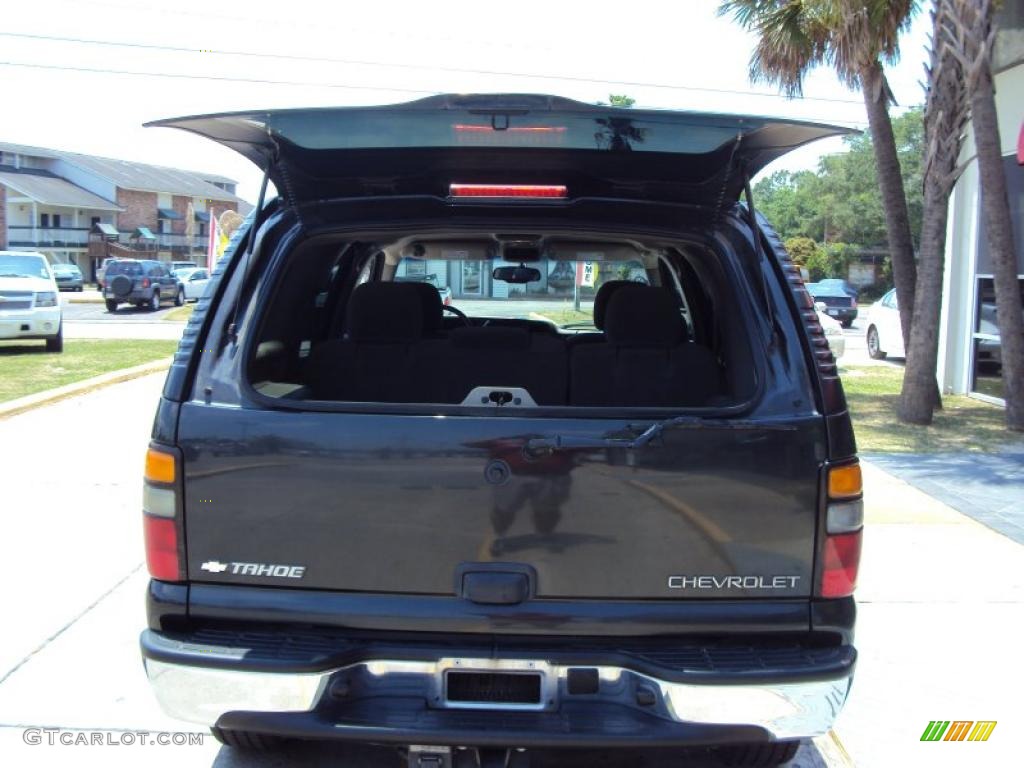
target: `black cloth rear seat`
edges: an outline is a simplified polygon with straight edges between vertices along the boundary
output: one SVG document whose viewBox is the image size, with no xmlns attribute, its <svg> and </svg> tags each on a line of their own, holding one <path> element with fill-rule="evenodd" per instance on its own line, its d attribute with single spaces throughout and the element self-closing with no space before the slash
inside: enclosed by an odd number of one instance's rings
<svg viewBox="0 0 1024 768">
<path fill-rule="evenodd" d="M 570 364 L 570 404 L 578 406 L 697 406 L 705 404 L 720 388 L 720 372 L 713 355 L 707 348 L 688 341 L 678 296 L 671 289 L 636 285 L 618 287 L 609 299 L 604 320 L 606 342 L 572 345 Z"/>
<path fill-rule="evenodd" d="M 424 282 L 412 282 L 408 284 L 414 287 L 418 294 L 421 306 L 423 320 L 422 335 L 427 338 L 444 336 L 444 316 L 443 301 L 438 290 L 432 284 Z"/>
<path fill-rule="evenodd" d="M 371 282 L 357 286 L 350 297 L 346 313 L 346 332 L 343 338 L 323 342 L 313 350 L 307 369 L 307 379 L 315 399 L 329 400 L 406 403 L 411 402 L 437 402 L 443 394 L 433 360 L 446 346 L 446 341 L 423 339 L 425 314 L 419 287 L 412 283 Z"/>
<path fill-rule="evenodd" d="M 569 339 L 570 347 L 581 344 L 602 343 L 606 340 L 603 333 L 608 302 L 613 294 L 624 286 L 635 286 L 640 284 L 625 280 L 612 280 L 604 283 L 600 286 L 595 296 L 592 313 L 594 327 L 598 329 L 598 333 L 588 332 L 576 334 Z"/>
<path fill-rule="evenodd" d="M 719 369 L 710 350 L 687 341 L 678 298 L 672 290 L 634 284 L 617 287 L 608 302 L 603 342 L 569 346 L 559 337 L 508 326 L 476 326 L 453 329 L 444 337 L 426 338 L 437 311 L 433 300 L 426 310 L 420 288 L 414 283 L 371 282 L 356 287 L 347 304 L 345 337 L 323 342 L 314 348 L 307 367 L 307 380 L 315 399 L 364 402 L 460 404 L 474 387 L 524 388 L 539 405 L 620 406 L 666 406 L 701 405 L 720 390 Z"/>
<path fill-rule="evenodd" d="M 315 399 L 402 403 L 417 402 L 461 403 L 474 387 L 525 388 L 539 405 L 565 405 L 568 391 L 568 363 L 565 343 L 558 337 L 507 326 L 455 328 L 445 336 L 430 338 L 440 330 L 440 299 L 435 288 L 416 283 L 371 282 L 356 287 L 348 301 L 345 337 L 320 343 L 313 351 L 307 369 L 307 380 Z M 423 287 L 430 289 L 435 296 L 426 297 Z"/>
<path fill-rule="evenodd" d="M 525 388 L 538 405 L 565 405 L 569 386 L 567 382 L 568 370 L 566 343 L 557 337 L 539 333 L 531 333 L 528 329 L 504 326 L 459 327 L 449 332 L 448 347 L 442 354 L 446 402 L 461 403 L 473 388 L 483 386 L 498 388 Z"/>
</svg>

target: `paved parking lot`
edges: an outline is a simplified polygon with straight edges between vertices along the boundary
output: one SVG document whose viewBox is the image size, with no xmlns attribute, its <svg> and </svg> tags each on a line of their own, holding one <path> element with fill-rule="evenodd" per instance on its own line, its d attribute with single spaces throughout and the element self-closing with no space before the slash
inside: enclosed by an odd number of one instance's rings
<svg viewBox="0 0 1024 768">
<path fill-rule="evenodd" d="M 179 339 L 185 323 L 163 319 L 175 308 L 170 303 L 155 311 L 123 304 L 115 313 L 108 312 L 98 292 L 86 291 L 82 293 L 62 293 L 64 337 L 74 339 L 90 338 Z"/>
</svg>

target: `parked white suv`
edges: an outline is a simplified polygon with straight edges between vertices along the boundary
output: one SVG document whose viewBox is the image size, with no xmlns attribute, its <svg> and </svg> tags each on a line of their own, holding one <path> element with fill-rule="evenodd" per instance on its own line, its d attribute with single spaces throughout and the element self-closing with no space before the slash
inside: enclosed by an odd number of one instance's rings
<svg viewBox="0 0 1024 768">
<path fill-rule="evenodd" d="M 0 339 L 45 339 L 48 352 L 61 352 L 63 348 L 62 315 L 58 290 L 52 271 L 44 255 L 34 252 L 0 251 Z"/>
</svg>

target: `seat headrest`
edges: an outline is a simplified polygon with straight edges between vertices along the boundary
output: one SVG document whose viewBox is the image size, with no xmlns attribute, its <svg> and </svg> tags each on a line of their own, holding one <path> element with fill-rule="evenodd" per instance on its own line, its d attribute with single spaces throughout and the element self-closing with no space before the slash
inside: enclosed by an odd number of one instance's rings
<svg viewBox="0 0 1024 768">
<path fill-rule="evenodd" d="M 687 336 L 681 313 L 681 304 L 677 295 L 672 289 L 663 287 L 650 287 L 638 284 L 618 288 L 609 300 L 605 316 L 605 335 L 611 343 L 619 345 L 642 346 L 672 346 L 683 342 Z"/>
<path fill-rule="evenodd" d="M 410 283 L 370 282 L 357 286 L 350 296 L 347 311 L 347 338 L 356 342 L 380 342 L 393 343 L 414 341 L 420 339 L 423 333 L 423 314 L 419 291 Z"/>
<path fill-rule="evenodd" d="M 611 280 L 602 284 L 598 290 L 595 296 L 593 308 L 593 324 L 599 330 L 603 330 L 605 322 L 608 301 L 617 290 L 625 286 L 632 285 L 640 285 L 640 284 L 625 280 Z"/>
<path fill-rule="evenodd" d="M 496 350 L 529 348 L 530 344 L 530 333 L 524 328 L 495 326 L 491 327 L 465 327 L 453 329 L 449 335 L 449 339 L 456 348 Z"/>
<path fill-rule="evenodd" d="M 443 325 L 443 302 L 439 292 L 432 284 L 425 282 L 412 282 L 408 284 L 417 290 L 420 299 L 423 316 L 423 333 L 428 334 L 433 333 L 441 329 Z"/>
</svg>

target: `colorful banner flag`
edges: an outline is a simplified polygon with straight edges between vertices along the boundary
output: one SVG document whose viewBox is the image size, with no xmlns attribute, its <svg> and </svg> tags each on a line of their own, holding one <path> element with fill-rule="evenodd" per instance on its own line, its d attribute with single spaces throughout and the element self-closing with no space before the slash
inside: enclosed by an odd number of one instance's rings
<svg viewBox="0 0 1024 768">
<path fill-rule="evenodd" d="M 218 260 L 223 254 L 226 248 L 229 239 L 221 229 L 219 222 L 212 209 L 209 209 L 209 216 L 210 221 L 208 239 L 207 269 L 212 273 Z"/>
</svg>

